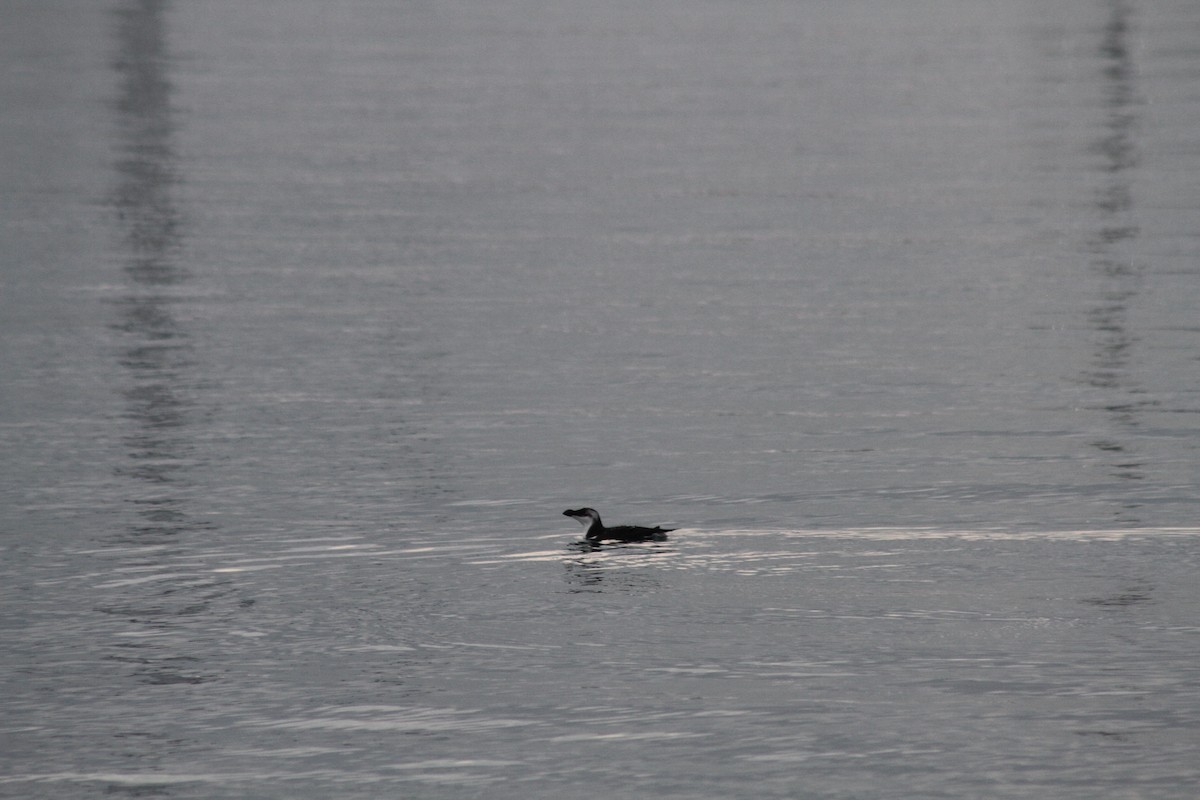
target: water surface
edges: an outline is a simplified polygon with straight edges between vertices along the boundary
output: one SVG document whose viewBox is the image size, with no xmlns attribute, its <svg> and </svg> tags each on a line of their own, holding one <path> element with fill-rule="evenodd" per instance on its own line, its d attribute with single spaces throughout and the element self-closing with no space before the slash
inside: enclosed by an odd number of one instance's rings
<svg viewBox="0 0 1200 800">
<path fill-rule="evenodd" d="M 1197 602 L 1200 285 L 1197 7 L 1190 2 L 944 3 L 623 3 L 190 3 L 55 0 L 13 4 L 0 31 L 0 139 L 4 213 L 0 219 L 0 548 L 1 794 L 8 796 L 323 797 L 1190 797 L 1200 777 Z M 666 544 L 585 549 L 564 507 L 598 506 L 607 520 L 679 527 Z"/>
</svg>

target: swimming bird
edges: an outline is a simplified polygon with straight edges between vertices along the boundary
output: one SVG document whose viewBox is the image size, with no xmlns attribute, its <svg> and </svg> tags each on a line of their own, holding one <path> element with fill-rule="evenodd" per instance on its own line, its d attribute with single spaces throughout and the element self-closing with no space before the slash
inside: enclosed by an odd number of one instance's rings
<svg viewBox="0 0 1200 800">
<path fill-rule="evenodd" d="M 579 509 L 563 511 L 563 515 L 574 518 L 582 524 L 588 526 L 585 537 L 589 542 L 598 542 L 606 540 L 625 542 L 666 541 L 666 534 L 675 529 L 666 529 L 659 527 L 649 528 L 637 526 L 623 526 L 607 527 L 602 523 L 600 515 L 595 509 L 585 507 Z"/>
</svg>

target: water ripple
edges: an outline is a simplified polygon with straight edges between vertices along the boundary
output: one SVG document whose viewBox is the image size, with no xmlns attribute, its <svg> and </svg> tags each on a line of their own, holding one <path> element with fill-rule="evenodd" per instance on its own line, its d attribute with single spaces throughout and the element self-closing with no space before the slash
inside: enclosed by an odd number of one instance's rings
<svg viewBox="0 0 1200 800">
<path fill-rule="evenodd" d="M 479 710 L 465 710 L 427 707 L 375 706 L 328 706 L 311 709 L 311 716 L 286 719 L 250 720 L 243 724 L 261 728 L 307 730 L 388 731 L 410 733 L 441 733 L 445 732 L 464 733 L 482 732 L 497 729 L 526 727 L 540 724 L 532 720 L 499 718 L 483 716 Z"/>
</svg>

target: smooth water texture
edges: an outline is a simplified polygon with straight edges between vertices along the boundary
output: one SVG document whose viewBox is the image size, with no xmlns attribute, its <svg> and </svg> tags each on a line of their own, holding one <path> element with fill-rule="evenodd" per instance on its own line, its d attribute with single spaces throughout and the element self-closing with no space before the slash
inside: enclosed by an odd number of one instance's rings
<svg viewBox="0 0 1200 800">
<path fill-rule="evenodd" d="M 1184 0 L 754 2 L 294 2 L 17 0 L 0 17 L 0 740 L 0 796 L 226 798 L 1193 798 L 1200 783 L 1200 314 L 1200 4 Z M 563 508 L 595 505 L 607 520 L 679 528 L 665 543 L 587 548 Z"/>
</svg>

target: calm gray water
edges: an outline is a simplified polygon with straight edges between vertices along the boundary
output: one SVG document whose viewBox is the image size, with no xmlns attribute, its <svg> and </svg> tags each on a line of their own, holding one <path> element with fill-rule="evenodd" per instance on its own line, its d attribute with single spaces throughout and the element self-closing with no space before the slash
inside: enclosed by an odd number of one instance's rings
<svg viewBox="0 0 1200 800">
<path fill-rule="evenodd" d="M 1200 5 L 1192 0 L 626 2 L 12 0 L 0 16 L 0 796 L 18 798 L 1194 798 L 1200 784 Z M 563 508 L 596 505 L 608 520 L 680 527 L 667 543 L 586 550 Z"/>
</svg>

